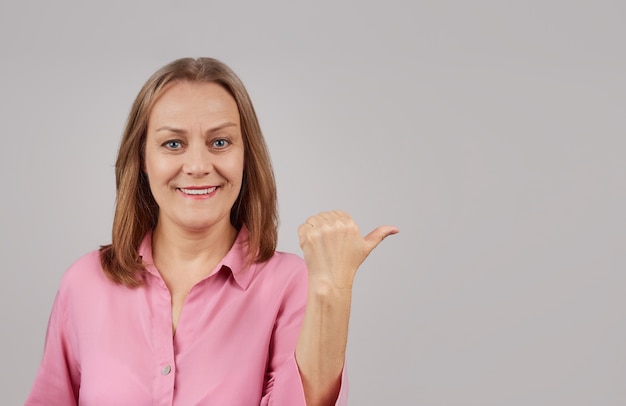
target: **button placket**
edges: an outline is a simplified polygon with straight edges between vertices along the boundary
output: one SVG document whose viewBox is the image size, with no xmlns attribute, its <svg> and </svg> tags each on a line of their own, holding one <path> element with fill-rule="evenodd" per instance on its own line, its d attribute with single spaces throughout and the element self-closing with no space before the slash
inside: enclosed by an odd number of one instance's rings
<svg viewBox="0 0 626 406">
<path fill-rule="evenodd" d="M 156 274 L 151 283 L 152 295 L 152 342 L 154 346 L 154 352 L 156 364 L 153 385 L 153 396 L 155 401 L 154 406 L 171 406 L 174 395 L 175 377 L 176 370 L 172 336 L 171 305 L 171 297 L 168 288 L 162 280 Z"/>
</svg>

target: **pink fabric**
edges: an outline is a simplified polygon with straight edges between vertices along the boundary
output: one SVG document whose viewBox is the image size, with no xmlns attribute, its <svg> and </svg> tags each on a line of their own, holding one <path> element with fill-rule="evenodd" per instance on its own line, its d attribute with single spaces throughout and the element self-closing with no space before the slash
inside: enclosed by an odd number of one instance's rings
<svg viewBox="0 0 626 406">
<path fill-rule="evenodd" d="M 244 227 L 230 251 L 208 277 L 192 288 L 184 304 L 176 333 L 172 338 L 170 293 L 152 262 L 151 236 L 147 235 L 140 247 L 140 254 L 147 265 L 144 287 L 130 289 L 111 283 L 102 272 L 97 251 L 89 253 L 73 264 L 63 277 L 50 317 L 42 362 L 26 405 L 255 405 L 292 406 L 305 405 L 302 386 L 294 354 L 307 297 L 307 274 L 303 259 L 291 254 L 277 253 L 267 262 L 244 267 L 247 232 Z M 347 384 L 344 371 L 338 405 L 347 405 Z"/>
</svg>

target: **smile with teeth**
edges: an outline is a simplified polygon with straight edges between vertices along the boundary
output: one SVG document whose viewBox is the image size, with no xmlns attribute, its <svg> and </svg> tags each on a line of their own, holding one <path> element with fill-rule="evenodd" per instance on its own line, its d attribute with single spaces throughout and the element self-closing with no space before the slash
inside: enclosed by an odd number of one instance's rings
<svg viewBox="0 0 626 406">
<path fill-rule="evenodd" d="M 209 194 L 213 192 L 218 188 L 216 187 L 209 187 L 211 188 L 199 189 L 193 189 L 179 188 L 177 189 L 181 191 L 185 194 L 190 195 L 205 195 Z"/>
</svg>

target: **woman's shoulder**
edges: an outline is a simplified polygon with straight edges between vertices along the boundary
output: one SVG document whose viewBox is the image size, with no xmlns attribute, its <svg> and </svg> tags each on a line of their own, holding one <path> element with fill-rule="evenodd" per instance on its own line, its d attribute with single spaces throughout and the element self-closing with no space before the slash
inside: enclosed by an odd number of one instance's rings
<svg viewBox="0 0 626 406">
<path fill-rule="evenodd" d="M 270 260 L 272 260 L 293 264 L 304 264 L 304 259 L 300 256 L 294 253 L 286 252 L 277 250 L 274 254 Z"/>
<path fill-rule="evenodd" d="M 302 284 L 307 282 L 307 269 L 304 260 L 297 255 L 290 253 L 280 251 L 276 251 L 271 258 L 264 262 L 254 264 L 253 269 L 253 273 L 258 282 L 262 282 L 264 284 L 275 285 L 277 290 L 279 286 L 290 286 L 294 284 Z"/>
<path fill-rule="evenodd" d="M 261 264 L 263 267 L 267 267 L 271 268 L 274 272 L 288 273 L 286 274 L 293 273 L 306 272 L 306 266 L 304 260 L 299 256 L 295 254 L 281 251 L 276 251 L 272 257 L 267 261 Z"/>
<path fill-rule="evenodd" d="M 266 292 L 270 292 L 277 298 L 297 298 L 297 302 L 306 302 L 306 293 L 308 282 L 308 274 L 305 262 L 300 256 L 288 252 L 276 251 L 267 261 L 253 265 L 251 274 L 243 273 L 241 279 L 244 280 L 249 276 L 249 281 L 255 286 Z"/>
<path fill-rule="evenodd" d="M 82 291 L 92 291 L 100 289 L 109 281 L 106 277 L 102 269 L 99 250 L 93 250 L 81 256 L 72 263 L 63 274 L 60 285 L 60 291 L 72 291 L 80 289 Z"/>
</svg>

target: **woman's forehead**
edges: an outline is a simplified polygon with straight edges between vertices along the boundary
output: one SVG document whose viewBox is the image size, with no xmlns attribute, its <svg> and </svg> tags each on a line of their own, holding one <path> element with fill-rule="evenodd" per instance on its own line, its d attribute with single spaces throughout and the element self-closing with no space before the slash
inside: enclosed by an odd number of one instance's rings
<svg viewBox="0 0 626 406">
<path fill-rule="evenodd" d="M 178 123 L 182 125 L 188 125 L 193 122 L 213 125 L 217 121 L 230 121 L 239 124 L 239 110 L 236 102 L 230 93 L 219 84 L 212 82 L 190 82 L 186 81 L 173 83 L 166 87 L 155 102 L 149 116 L 149 126 L 160 125 L 172 125 Z"/>
</svg>

